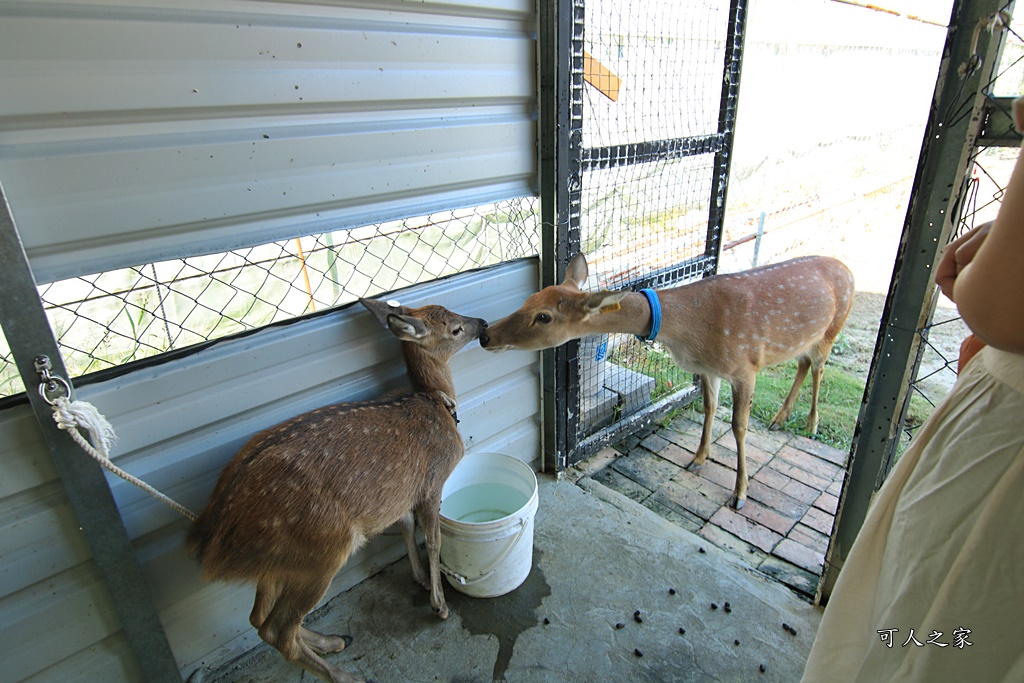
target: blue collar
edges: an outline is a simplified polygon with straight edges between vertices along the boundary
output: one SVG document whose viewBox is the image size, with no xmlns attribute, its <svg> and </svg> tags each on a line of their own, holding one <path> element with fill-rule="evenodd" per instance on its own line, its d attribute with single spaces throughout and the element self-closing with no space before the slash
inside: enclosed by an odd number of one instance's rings
<svg viewBox="0 0 1024 683">
<path fill-rule="evenodd" d="M 637 338 L 642 341 L 654 341 L 660 330 L 662 318 L 662 312 L 659 298 L 655 290 L 647 288 L 641 289 L 639 293 L 643 294 L 647 299 L 649 303 L 651 311 L 651 328 L 650 332 L 646 337 L 637 335 Z"/>
</svg>

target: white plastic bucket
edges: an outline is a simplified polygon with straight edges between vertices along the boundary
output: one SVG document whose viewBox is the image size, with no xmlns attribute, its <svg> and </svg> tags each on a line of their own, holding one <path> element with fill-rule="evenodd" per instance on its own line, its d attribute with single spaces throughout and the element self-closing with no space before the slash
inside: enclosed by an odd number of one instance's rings
<svg viewBox="0 0 1024 683">
<path fill-rule="evenodd" d="M 450 585 L 461 592 L 474 597 L 496 597 L 511 592 L 526 580 L 532 565 L 534 518 L 538 505 L 538 486 L 535 473 L 528 465 L 510 456 L 496 453 L 481 453 L 464 457 L 443 486 L 440 521 L 441 537 L 440 561 L 442 570 Z"/>
</svg>

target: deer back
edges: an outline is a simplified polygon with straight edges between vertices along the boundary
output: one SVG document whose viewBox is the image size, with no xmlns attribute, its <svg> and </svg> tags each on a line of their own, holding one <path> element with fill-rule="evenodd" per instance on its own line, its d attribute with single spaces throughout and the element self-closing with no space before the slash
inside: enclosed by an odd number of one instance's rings
<svg viewBox="0 0 1024 683">
<path fill-rule="evenodd" d="M 378 401 L 334 405 L 318 409 L 256 434 L 223 470 L 210 502 L 188 534 L 188 546 L 210 577 L 244 577 L 284 570 L 292 564 L 331 554 L 354 540 L 356 544 L 379 533 L 421 502 L 440 496 L 441 487 L 465 450 L 454 419 L 441 398 L 406 390 Z"/>
<path fill-rule="evenodd" d="M 807 354 L 824 345 L 830 348 L 843 325 L 852 305 L 854 290 L 853 274 L 841 261 L 828 257 L 808 256 L 733 274 L 722 274 L 680 287 L 659 292 L 664 320 L 659 339 L 670 349 L 678 364 L 693 371 L 729 378 Z"/>
<path fill-rule="evenodd" d="M 657 291 L 663 312 L 659 341 L 670 349 L 677 363 L 688 370 L 725 377 L 792 358 L 827 338 L 830 344 L 840 330 L 852 304 L 854 288 L 852 273 L 839 260 L 812 255 L 739 273 L 718 275 L 678 287 Z M 651 309 L 646 297 L 635 292 L 611 291 L 585 292 L 581 288 L 588 278 L 588 265 L 581 253 L 570 261 L 565 280 L 531 295 L 519 309 L 487 329 L 480 342 L 488 350 L 551 348 L 571 339 L 602 333 L 624 333 L 647 337 L 651 330 Z"/>
</svg>

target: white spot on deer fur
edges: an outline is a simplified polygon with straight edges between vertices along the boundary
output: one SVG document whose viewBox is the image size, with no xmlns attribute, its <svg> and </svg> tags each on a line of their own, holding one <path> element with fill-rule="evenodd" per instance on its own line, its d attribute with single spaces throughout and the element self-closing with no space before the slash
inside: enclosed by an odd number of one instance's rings
<svg viewBox="0 0 1024 683">
<path fill-rule="evenodd" d="M 730 331 L 728 328 L 724 328 L 723 331 L 724 336 L 730 336 Z"/>
</svg>

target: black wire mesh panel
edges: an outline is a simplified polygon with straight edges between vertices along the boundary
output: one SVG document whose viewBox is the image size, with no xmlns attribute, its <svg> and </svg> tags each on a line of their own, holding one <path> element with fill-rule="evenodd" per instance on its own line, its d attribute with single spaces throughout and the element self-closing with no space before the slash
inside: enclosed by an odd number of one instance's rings
<svg viewBox="0 0 1024 683">
<path fill-rule="evenodd" d="M 524 197 L 493 204 L 439 212 L 433 214 L 276 242 L 236 251 L 149 264 L 60 281 L 38 288 L 71 376 L 77 377 L 346 303 L 384 292 L 536 253 L 538 242 L 537 198 Z M 25 390 L 5 340 L 0 336 L 0 398 Z"/>
<path fill-rule="evenodd" d="M 978 146 L 973 149 L 970 173 L 959 190 L 954 209 L 959 212 L 952 238 L 958 237 L 975 227 L 995 218 L 1019 152 L 1019 134 L 1013 132 L 1011 105 L 1013 99 L 1024 94 L 1024 38 L 1011 26 L 1006 28 L 1005 42 L 996 75 L 992 81 L 982 86 L 989 98 L 987 130 L 997 140 L 988 147 Z M 900 415 L 899 439 L 887 461 L 886 475 L 912 441 L 917 430 L 939 402 L 946 396 L 956 379 L 960 348 L 958 342 L 970 333 L 953 304 L 937 296 L 937 301 L 927 321 L 917 330 L 921 341 L 905 403 Z M 936 334 L 937 328 L 943 328 L 944 334 Z"/>
<path fill-rule="evenodd" d="M 587 1 L 583 41 L 584 98 L 580 245 L 590 264 L 589 288 L 628 289 L 672 286 L 716 271 L 725 199 L 726 177 L 734 123 L 745 3 L 678 2 L 673 0 Z M 613 438 L 669 399 L 693 395 L 691 376 L 678 368 L 658 343 L 643 343 L 625 334 L 584 339 L 579 345 L 580 403 L 579 439 L 584 453 Z"/>
</svg>

